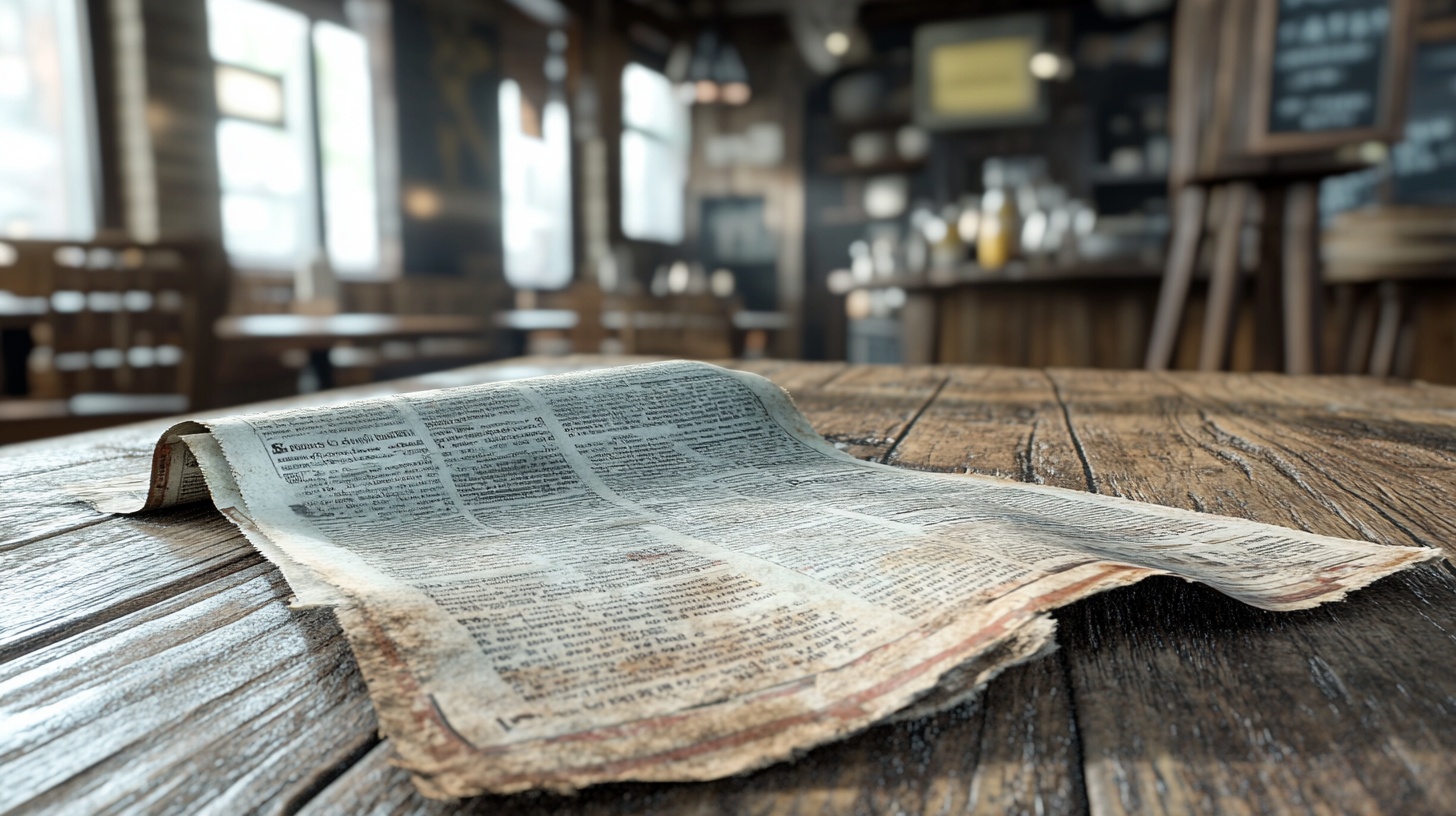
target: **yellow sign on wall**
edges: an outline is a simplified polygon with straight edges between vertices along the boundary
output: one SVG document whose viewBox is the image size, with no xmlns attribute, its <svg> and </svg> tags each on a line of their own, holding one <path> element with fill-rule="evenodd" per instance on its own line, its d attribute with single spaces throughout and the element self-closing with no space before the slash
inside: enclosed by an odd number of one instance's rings
<svg viewBox="0 0 1456 816">
<path fill-rule="evenodd" d="M 942 45 L 930 51 L 930 102 L 934 113 L 951 116 L 1012 116 L 1034 112 L 1039 105 L 1039 87 L 1028 66 L 1037 46 L 1032 39 L 1024 37 L 1005 37 Z"/>
<path fill-rule="evenodd" d="M 915 117 L 917 125 L 932 130 L 951 130 L 1033 125 L 1044 123 L 1050 111 L 1044 83 L 1032 74 L 1032 58 L 1044 49 L 1048 24 L 1045 13 L 1029 13 L 924 24 L 916 29 L 914 45 Z"/>
</svg>

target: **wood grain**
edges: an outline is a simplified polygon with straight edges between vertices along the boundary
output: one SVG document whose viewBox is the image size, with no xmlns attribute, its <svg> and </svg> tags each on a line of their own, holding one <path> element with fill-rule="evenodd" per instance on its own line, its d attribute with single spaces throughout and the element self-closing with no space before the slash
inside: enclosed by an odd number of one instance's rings
<svg viewBox="0 0 1456 816">
<path fill-rule="evenodd" d="M 1082 467 L 1051 380 L 1039 370 L 957 367 L 948 369 L 948 381 L 934 401 L 920 416 L 913 429 L 887 459 L 890 464 L 917 470 L 972 473 L 1079 489 L 1083 487 Z"/>
<path fill-rule="evenodd" d="M 943 370 L 927 366 L 902 367 L 868 366 L 849 369 L 820 386 L 812 389 L 796 389 L 790 384 L 784 384 L 815 429 L 837 447 L 856 457 L 878 461 L 887 455 L 937 393 L 947 378 Z"/>
<path fill-rule="evenodd" d="M 1263 613 L 1193 584 L 1158 578 L 1059 611 L 1061 652 L 993 679 L 979 702 L 913 722 L 885 725 L 755 773 L 706 784 L 602 786 L 574 796 L 485 797 L 457 803 L 425 801 L 387 760 L 358 671 L 330 613 L 288 611 L 285 583 L 210 509 L 194 508 L 129 519 L 102 517 L 65 497 L 64 484 L 134 467 L 166 422 L 0 450 L 0 540 L 11 541 L 0 578 L 8 603 L 0 612 L 1 811 L 407 813 L 1029 813 L 1452 813 L 1456 798 L 1456 576 L 1446 567 L 1396 575 L 1340 603 L 1292 614 Z M 1456 543 L 1456 390 L 1355 378 L 932 367 L 871 367 L 762 361 L 740 364 L 786 387 L 817 428 L 855 454 L 912 469 L 980 473 L 1099 492 L 1387 543 Z M 290 401 L 294 404 L 497 379 L 536 365 L 515 362 Z M 602 358 L 575 358 L 568 366 L 602 365 Z"/>
<path fill-rule="evenodd" d="M 827 440 L 854 456 L 878 461 L 893 448 L 916 418 L 930 402 L 947 379 L 946 370 L 930 366 L 863 366 L 851 368 L 843 364 L 766 361 L 726 362 L 731 367 L 764 376 L 790 393 L 796 405 Z"/>
<path fill-rule="evenodd" d="M 0 666 L 0 766 L 5 767 L 5 785 L 0 786 L 0 810 L 9 813 L 197 812 L 234 813 L 288 809 L 290 801 L 306 798 L 342 765 L 374 745 L 374 713 L 342 633 L 327 610 L 291 611 L 283 601 L 290 592 L 275 569 L 258 564 Z"/>
<path fill-rule="evenodd" d="M 593 787 L 568 798 L 552 795 L 485 796 L 456 803 L 427 800 L 416 793 L 405 772 L 388 765 L 389 745 L 382 744 L 331 784 L 299 812 L 301 816 L 346 813 L 398 816 L 436 814 L 695 814 L 750 813 L 765 816 L 814 816 L 837 813 L 935 814 L 1082 813 L 1080 777 L 1075 766 L 1076 744 L 1064 738 L 1070 705 L 1055 660 L 1010 669 L 988 689 L 984 706 L 964 705 L 935 716 L 872 728 L 857 736 L 810 751 L 800 759 L 741 776 L 706 783 L 670 785 L 620 784 Z"/>
<path fill-rule="evenodd" d="M 7 568 L 0 572 L 0 593 L 7 601 L 0 605 L 0 662 L 44 646 L 263 560 L 232 524 L 210 506 L 196 506 L 134 518 L 110 518 L 101 523 L 19 547 L 7 555 Z"/>
<path fill-rule="evenodd" d="M 1456 795 L 1449 780 L 1456 777 L 1456 641 L 1456 576 L 1439 567 L 1388 578 L 1343 602 L 1289 615 L 1262 612 L 1198 586 L 1162 578 L 1093 598 L 1058 612 L 1083 741 L 1088 795 L 1093 812 L 1450 813 Z M 1440 510 L 1441 477 L 1456 431 L 1449 422 L 1419 424 L 1377 412 L 1386 392 L 1363 397 L 1325 382 L 1272 377 L 1122 374 L 1052 371 L 1097 490 L 1163 504 L 1244 517 L 1308 530 L 1402 544 L 1434 537 L 1424 531 L 1449 527 Z M 1404 506 L 1392 506 L 1393 494 L 1420 487 Z M 1335 394 L 1345 394 L 1354 405 L 1331 406 Z M 1410 389 L 1405 402 L 1419 403 L 1420 391 Z"/>
<path fill-rule="evenodd" d="M 160 432 L 148 435 L 131 432 L 102 433 L 97 435 L 94 442 L 61 446 L 35 444 L 0 447 L 0 532 L 0 553 L 52 534 L 99 522 L 106 518 L 66 493 L 67 484 L 116 478 L 139 473 L 144 480 L 150 466 L 151 450 Z"/>
</svg>

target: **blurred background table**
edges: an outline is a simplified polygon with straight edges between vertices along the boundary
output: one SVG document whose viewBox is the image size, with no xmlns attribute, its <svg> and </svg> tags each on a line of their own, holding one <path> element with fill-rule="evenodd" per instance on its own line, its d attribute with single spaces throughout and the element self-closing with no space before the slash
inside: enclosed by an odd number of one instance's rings
<svg viewBox="0 0 1456 816">
<path fill-rule="evenodd" d="M 204 506 L 131 518 L 100 515 L 68 497 L 65 485 L 146 472 L 153 442 L 169 422 L 150 422 L 0 449 L 0 588 L 8 602 L 0 610 L 0 812 L 573 813 L 1002 813 L 1339 812 L 1419 814 L 1456 813 L 1456 576 L 1447 563 L 1388 578 L 1342 602 L 1290 615 L 1258 611 L 1197 585 L 1157 577 L 1058 611 L 1060 652 L 995 678 L 978 701 L 926 719 L 878 727 L 752 774 L 704 784 L 613 784 L 572 796 L 485 797 L 458 803 L 424 801 L 388 759 L 358 667 L 329 611 L 289 611 L 283 578 L 218 513 Z M 1456 546 L 1456 389 L 1361 378 L 760 362 L 733 364 L 762 374 L 789 390 L 818 430 L 852 455 L 918 470 L 979 473 L 1090 491 L 1385 543 Z M 510 379 L 644 359 L 580 356 L 520 359 L 248 406 L 238 411 L 327 403 L 371 395 Z"/>
</svg>

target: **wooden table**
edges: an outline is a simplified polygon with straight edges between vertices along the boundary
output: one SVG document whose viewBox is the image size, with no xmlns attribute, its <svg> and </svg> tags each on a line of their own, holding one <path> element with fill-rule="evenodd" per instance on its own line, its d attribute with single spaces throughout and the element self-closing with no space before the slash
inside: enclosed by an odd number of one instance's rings
<svg viewBox="0 0 1456 816">
<path fill-rule="evenodd" d="M 335 372 L 343 367 L 367 371 L 366 378 L 374 379 L 373 368 L 387 361 L 378 349 L 386 344 L 409 343 L 407 356 L 400 360 L 431 359 L 437 369 L 488 358 L 482 340 L 492 324 L 484 317 L 472 315 L 423 314 L 342 313 L 327 315 L 282 314 L 231 315 L 220 318 L 213 328 L 222 345 L 224 366 L 233 370 L 234 376 L 219 390 L 224 394 L 257 385 L 238 378 L 236 371 L 254 366 L 258 354 L 276 359 L 285 354 L 304 354 L 291 367 L 311 366 L 321 389 L 350 383 L 339 382 Z M 448 342 L 467 341 L 467 347 L 429 353 L 415 344 Z"/>
<path fill-rule="evenodd" d="M 1456 811 L 1456 573 L 1446 564 L 1388 578 L 1340 603 L 1289 615 L 1261 612 L 1196 585 L 1159 577 L 1060 610 L 1060 652 L 993 680 L 980 701 L 924 720 L 880 727 L 751 775 L 705 784 L 604 786 L 574 797 L 488 797 L 459 804 L 426 801 L 386 758 L 363 682 L 331 612 L 288 610 L 284 581 L 215 510 L 201 507 L 134 518 L 100 516 L 66 497 L 64 485 L 141 471 L 164 421 L 0 449 L 0 812 L 421 813 L 1101 814 L 1182 812 L 1451 814 Z M 1436 545 L 1456 552 L 1456 389 L 1355 378 L 935 367 L 865 367 L 761 361 L 745 365 L 788 388 L 819 430 L 857 455 L 916 469 L 994 474 L 1388 543 Z M 621 362 L 620 357 L 514 361 L 287 401 L 299 404 Z"/>
</svg>

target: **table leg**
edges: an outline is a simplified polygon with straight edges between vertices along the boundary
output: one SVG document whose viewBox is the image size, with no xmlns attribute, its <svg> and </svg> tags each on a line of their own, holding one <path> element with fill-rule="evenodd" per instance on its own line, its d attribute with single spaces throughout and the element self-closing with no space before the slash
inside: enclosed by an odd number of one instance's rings
<svg viewBox="0 0 1456 816">
<path fill-rule="evenodd" d="M 330 356 L 330 349 L 315 349 L 309 351 L 309 366 L 313 371 L 317 381 L 318 390 L 327 390 L 334 387 L 334 368 Z"/>
<path fill-rule="evenodd" d="M 1259 264 L 1255 272 L 1255 332 L 1254 371 L 1278 371 L 1283 368 L 1282 285 L 1282 258 L 1285 187 L 1280 184 L 1261 189 L 1260 212 Z"/>
</svg>

